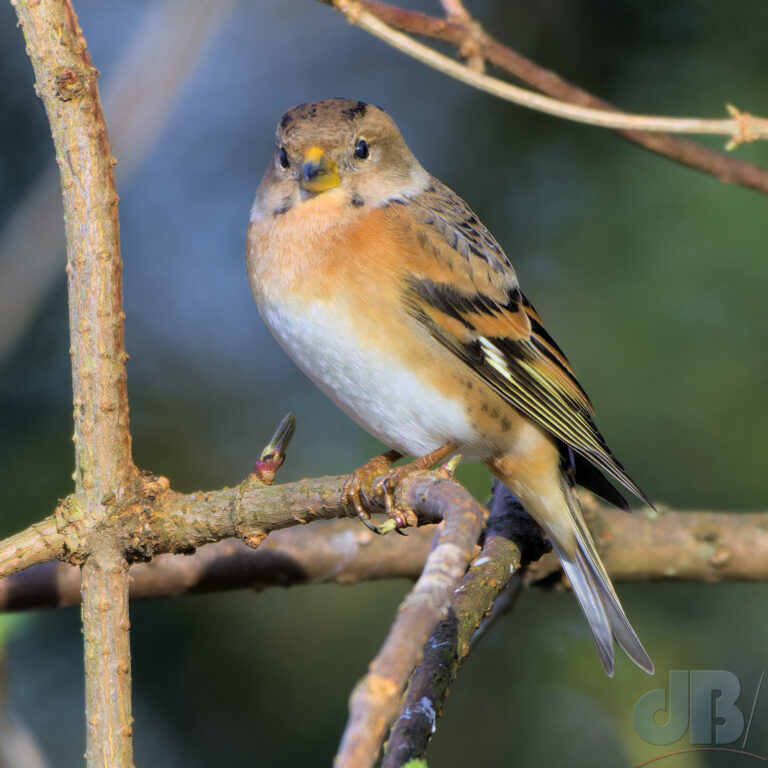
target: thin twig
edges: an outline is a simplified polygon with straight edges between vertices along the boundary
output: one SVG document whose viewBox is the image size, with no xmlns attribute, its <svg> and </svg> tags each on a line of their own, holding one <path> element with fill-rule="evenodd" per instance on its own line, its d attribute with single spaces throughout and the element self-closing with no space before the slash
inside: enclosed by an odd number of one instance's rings
<svg viewBox="0 0 768 768">
<path fill-rule="evenodd" d="M 728 136 L 733 147 L 743 143 L 768 138 L 768 119 L 757 117 L 729 108 L 733 117 L 726 119 L 678 118 L 621 113 L 570 104 L 533 92 L 473 70 L 400 32 L 384 23 L 376 16 L 369 12 L 356 0 L 332 0 L 331 4 L 343 13 L 350 23 L 367 31 L 398 50 L 433 68 L 469 85 L 503 99 L 547 114 L 599 127 L 628 130 L 694 134 L 708 134 Z"/>
<path fill-rule="evenodd" d="M 426 645 L 423 659 L 412 675 L 405 698 L 388 740 L 382 768 L 399 768 L 412 760 L 422 760 L 426 758 L 427 747 L 451 685 L 461 664 L 469 653 L 470 643 L 478 628 L 491 610 L 497 597 L 509 587 L 514 590 L 515 598 L 521 593 L 522 581 L 518 576 L 514 587 L 509 584 L 520 564 L 521 554 L 516 541 L 521 531 L 520 521 L 527 518 L 521 507 L 511 509 L 501 504 L 492 504 L 485 541 L 482 550 L 473 562 L 451 600 L 449 614 L 435 629 Z"/>
<path fill-rule="evenodd" d="M 55 519 L 51 517 L 31 526 L 16 534 L 0 541 L 0 579 L 37 564 L 43 563 L 61 556 L 64 551 L 64 537 L 58 533 Z"/>
<path fill-rule="evenodd" d="M 618 130 L 619 135 L 653 152 L 664 155 L 677 162 L 715 176 L 723 182 L 736 184 L 768 194 L 768 171 L 753 164 L 708 148 L 689 140 L 660 133 L 652 133 L 635 130 Z M 538 90 L 561 101 L 608 111 L 618 111 L 615 106 L 566 81 L 556 73 L 541 67 L 485 33 L 481 33 L 480 44 L 484 57 L 491 63 Z M 389 25 L 408 33 L 444 41 L 457 47 L 460 51 L 468 39 L 477 40 L 477 21 L 465 23 L 450 18 L 442 19 L 418 12 L 403 9 L 375 0 L 359 0 L 360 6 Z M 331 0 L 320 0 L 335 7 Z"/>
<path fill-rule="evenodd" d="M 476 72 L 483 72 L 485 60 L 482 41 L 483 33 L 481 25 L 474 21 L 464 6 L 462 0 L 441 0 L 446 18 L 462 25 L 466 32 L 463 40 L 459 47 L 459 55 L 466 60 L 467 67 Z"/>
<path fill-rule="evenodd" d="M 415 507 L 437 507 L 446 511 L 445 525 L 438 532 L 435 545 L 427 559 L 423 573 L 412 590 L 403 602 L 379 652 L 371 663 L 367 674 L 356 686 L 350 699 L 350 714 L 335 761 L 336 768 L 369 768 L 375 763 L 388 727 L 395 715 L 402 691 L 413 669 L 420 662 L 424 644 L 436 625 L 447 613 L 451 596 L 458 585 L 472 556 L 483 522 L 484 509 L 462 488 L 449 480 L 438 480 L 427 476 L 411 480 L 409 498 L 417 497 Z"/>
<path fill-rule="evenodd" d="M 470 19 L 470 16 L 463 4 L 462 0 L 441 0 L 441 4 L 446 16 L 450 18 L 453 18 L 465 21 Z"/>
</svg>

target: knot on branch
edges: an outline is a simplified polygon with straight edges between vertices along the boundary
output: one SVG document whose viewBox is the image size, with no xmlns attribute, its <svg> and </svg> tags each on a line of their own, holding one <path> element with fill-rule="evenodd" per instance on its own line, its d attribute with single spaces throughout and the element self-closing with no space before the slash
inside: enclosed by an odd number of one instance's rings
<svg viewBox="0 0 768 768">
<path fill-rule="evenodd" d="M 459 56 L 466 61 L 468 67 L 475 72 L 482 73 L 485 71 L 486 50 L 486 40 L 484 31 L 480 23 L 469 17 L 465 19 L 453 19 L 464 29 L 463 38 L 460 42 L 458 48 Z"/>
<path fill-rule="evenodd" d="M 253 490 L 272 485 L 271 480 L 264 479 L 255 471 L 249 475 L 237 487 L 236 499 L 232 509 L 232 524 L 237 536 L 251 548 L 256 549 L 264 540 L 269 532 L 259 529 L 254 529 L 253 522 L 249 515 L 245 499 Z M 298 522 L 307 522 L 303 519 Z"/>
<path fill-rule="evenodd" d="M 165 494 L 171 493 L 169 480 L 162 476 L 158 476 L 149 471 L 142 471 L 138 481 L 135 496 L 124 504 L 116 507 L 110 516 L 114 524 L 122 526 L 124 533 L 124 548 L 126 559 L 130 562 L 147 562 L 154 557 L 161 537 L 153 528 L 153 520 L 158 499 Z"/>
<path fill-rule="evenodd" d="M 62 552 L 59 558 L 73 565 L 82 565 L 87 558 L 88 552 L 86 544 L 87 536 L 91 528 L 91 522 L 85 512 L 84 507 L 76 496 L 72 494 L 59 502 L 54 513 L 57 531 L 64 537 L 63 541 Z"/>
<path fill-rule="evenodd" d="M 726 150 L 731 151 L 737 148 L 743 144 L 754 142 L 762 139 L 768 138 L 768 119 L 756 117 L 748 112 L 740 110 L 731 104 L 727 104 L 726 107 L 729 114 L 735 124 L 736 129 L 733 135 L 726 145 Z"/>
<path fill-rule="evenodd" d="M 55 510 L 54 517 L 58 533 L 63 537 L 63 546 L 59 559 L 74 565 L 82 565 L 93 551 L 99 537 L 106 537 L 119 547 L 128 562 L 139 562 L 152 560 L 162 536 L 153 529 L 155 506 L 163 495 L 172 493 L 168 479 L 144 470 L 129 490 L 119 495 L 124 497 L 121 501 L 114 492 L 107 492 L 98 504 L 90 505 L 77 494 L 72 494 L 61 501 Z"/>
<path fill-rule="evenodd" d="M 88 89 L 87 79 L 81 70 L 73 67 L 61 67 L 53 70 L 53 85 L 55 96 L 61 101 L 65 102 L 82 98 L 86 93 Z"/>
</svg>

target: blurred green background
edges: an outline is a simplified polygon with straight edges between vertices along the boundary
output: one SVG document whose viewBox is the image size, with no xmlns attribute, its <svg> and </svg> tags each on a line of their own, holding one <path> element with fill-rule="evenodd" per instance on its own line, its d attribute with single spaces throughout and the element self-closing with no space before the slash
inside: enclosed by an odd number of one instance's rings
<svg viewBox="0 0 768 768">
<path fill-rule="evenodd" d="M 244 268 L 244 234 L 253 194 L 272 149 L 273 126 L 286 108 L 302 101 L 336 95 L 370 101 L 390 110 L 422 164 L 467 200 L 511 256 L 526 292 L 569 357 L 597 408 L 599 425 L 616 453 L 651 497 L 682 509 L 765 509 L 768 417 L 768 200 L 634 148 L 606 132 L 523 111 L 442 77 L 345 24 L 338 14 L 312 0 L 223 3 L 212 16 L 204 50 L 182 19 L 209 0 L 80 0 L 75 4 L 105 93 L 131 80 L 134 64 L 120 65 L 122 53 L 151 30 L 193 52 L 189 77 L 162 100 L 171 109 L 164 125 L 115 117 L 128 137 L 149 150 L 137 161 L 118 164 L 132 425 L 136 463 L 168 476 L 177 490 L 218 487 L 240 481 L 284 412 L 295 411 L 299 430 L 280 480 L 350 471 L 380 448 L 306 381 L 266 332 L 251 301 Z M 137 766 L 328 766 L 345 720 L 347 694 L 376 650 L 408 583 L 391 582 L 345 588 L 314 587 L 205 596 L 134 604 L 132 617 Z M 665 751 L 644 743 L 632 728 L 633 705 L 645 691 L 666 686 L 669 669 L 728 669 L 743 681 L 742 709 L 749 710 L 766 656 L 765 585 L 686 585 L 619 585 L 623 603 L 658 669 L 651 680 L 620 655 L 614 680 L 604 677 L 584 621 L 571 594 L 535 591 L 485 637 L 453 688 L 431 749 L 431 766 L 631 766 Z M 768 114 L 768 3 L 758 0 L 726 5 L 712 0 L 635 3 L 624 0 L 544 0 L 538 3 L 468 0 L 469 9 L 500 39 L 586 88 L 632 111 L 719 117 L 727 101 L 762 115 Z M 37 249 L 21 237 L 14 268 L 3 270 L 5 318 L 31 316 L 12 334 L 0 364 L 0 536 L 47 515 L 72 486 L 71 397 L 63 252 L 48 277 L 51 248 Z M 81 766 L 84 743 L 81 641 L 78 610 L 64 609 L 9 624 L 4 652 L 6 706 L 34 735 L 49 766 Z M 0 4 L 0 234 L 18 223 L 20 205 L 54 161 L 47 125 L 11 6 Z M 676 766 L 722 766 L 750 761 L 735 755 L 696 753 L 665 761 Z M 61 242 L 60 207 L 34 205 L 31 230 L 47 229 Z M 758 704 L 748 748 L 768 754 L 768 701 Z M 160 63 L 152 76 L 132 84 L 139 93 L 167 75 L 162 45 L 152 45 Z M 464 467 L 462 476 L 480 496 L 491 486 L 483 470 Z M 35 302 L 14 289 L 34 279 L 51 283 Z M 768 166 L 768 146 L 738 149 L 738 156 Z M 437 1 L 410 6 L 440 13 Z"/>
</svg>

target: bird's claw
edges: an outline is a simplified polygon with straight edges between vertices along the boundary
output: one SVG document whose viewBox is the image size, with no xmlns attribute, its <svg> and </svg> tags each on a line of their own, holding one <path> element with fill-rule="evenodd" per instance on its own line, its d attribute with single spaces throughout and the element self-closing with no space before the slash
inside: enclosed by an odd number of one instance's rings
<svg viewBox="0 0 768 768">
<path fill-rule="evenodd" d="M 406 535 L 402 529 L 408 526 L 407 510 L 402 510 L 397 507 L 394 500 L 394 489 L 414 468 L 408 465 L 391 469 L 391 464 L 399 458 L 399 454 L 393 451 L 373 458 L 353 473 L 345 486 L 343 498 L 345 504 L 352 507 L 360 520 L 372 531 L 378 534 L 383 534 L 395 531 L 401 535 Z M 387 519 L 378 526 L 370 521 L 371 513 L 364 507 L 364 502 L 370 505 L 383 506 Z"/>
<path fill-rule="evenodd" d="M 357 516 L 369 529 L 377 533 L 381 533 L 379 527 L 370 521 L 370 512 L 363 506 L 363 498 L 367 504 L 375 504 L 375 495 L 372 489 L 378 477 L 387 472 L 393 462 L 401 456 L 395 452 L 390 452 L 375 457 L 353 472 L 346 484 L 342 496 L 343 502 L 354 509 Z"/>
<path fill-rule="evenodd" d="M 412 524 L 416 517 L 412 510 L 399 508 L 395 503 L 394 492 L 397 486 L 413 472 L 430 467 L 454 451 L 456 447 L 454 443 L 447 443 L 436 450 L 410 463 L 396 467 L 390 466 L 402 456 L 394 450 L 374 457 L 352 474 L 345 487 L 343 494 L 344 504 L 353 507 L 357 515 L 369 529 L 379 534 L 395 531 L 402 535 L 408 535 L 402 530 Z M 383 506 L 387 519 L 378 526 L 371 522 L 370 513 L 363 505 L 363 496 L 369 505 Z M 460 457 L 456 456 L 443 465 L 440 471 L 446 476 L 451 477 Z"/>
</svg>

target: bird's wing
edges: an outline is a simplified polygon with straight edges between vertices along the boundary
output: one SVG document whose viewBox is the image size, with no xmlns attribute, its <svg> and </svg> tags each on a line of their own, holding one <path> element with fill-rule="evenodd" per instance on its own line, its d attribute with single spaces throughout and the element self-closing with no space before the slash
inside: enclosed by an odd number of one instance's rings
<svg viewBox="0 0 768 768">
<path fill-rule="evenodd" d="M 407 199 L 409 223 L 423 250 L 428 250 L 441 265 L 439 281 L 431 279 L 427 270 L 416 266 L 407 277 L 404 299 L 409 312 L 428 329 L 432 336 L 458 356 L 508 402 L 644 501 L 651 504 L 612 454 L 593 421 L 593 408 L 563 352 L 545 329 L 538 314 L 519 289 L 513 269 L 500 247 L 463 201 L 444 185 L 436 182 L 419 196 Z"/>
</svg>

